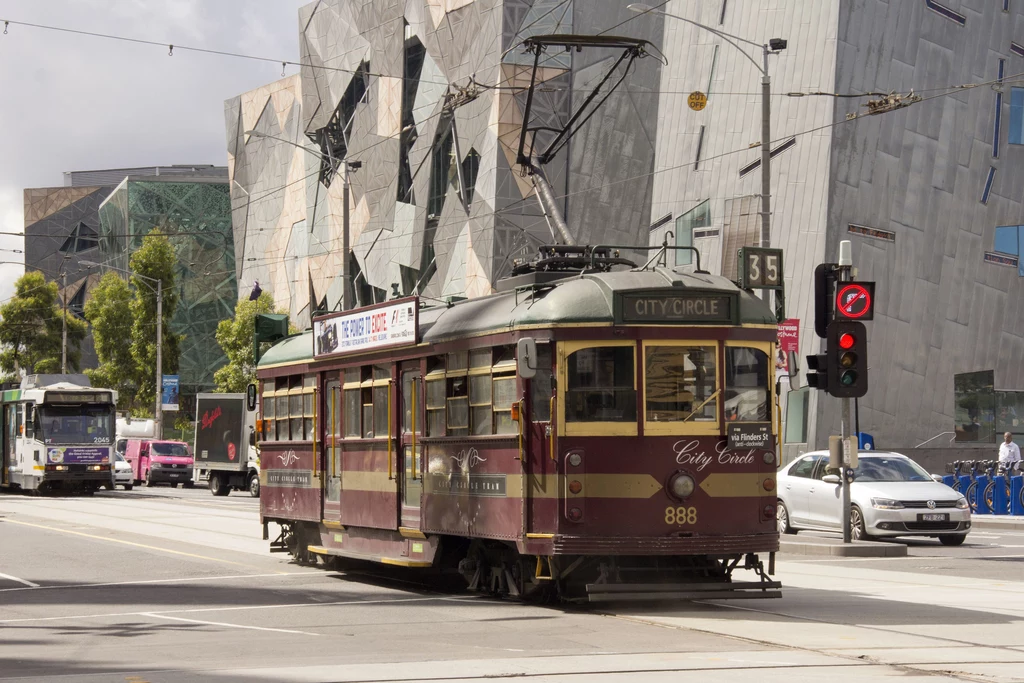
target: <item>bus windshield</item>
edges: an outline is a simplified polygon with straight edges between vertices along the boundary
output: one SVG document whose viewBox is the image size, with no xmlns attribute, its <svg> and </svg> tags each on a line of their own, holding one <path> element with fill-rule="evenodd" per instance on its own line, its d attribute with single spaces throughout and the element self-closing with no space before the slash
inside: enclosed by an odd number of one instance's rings
<svg viewBox="0 0 1024 683">
<path fill-rule="evenodd" d="M 43 405 L 41 409 L 39 421 L 44 443 L 56 445 L 91 444 L 111 444 L 113 437 L 113 410 L 111 405 L 73 406 Z"/>
</svg>

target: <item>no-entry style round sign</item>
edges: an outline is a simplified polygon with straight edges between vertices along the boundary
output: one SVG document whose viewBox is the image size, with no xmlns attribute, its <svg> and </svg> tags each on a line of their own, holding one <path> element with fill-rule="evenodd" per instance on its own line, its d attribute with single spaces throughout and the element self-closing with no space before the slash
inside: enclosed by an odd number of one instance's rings
<svg viewBox="0 0 1024 683">
<path fill-rule="evenodd" d="M 846 319 L 870 319 L 872 311 L 872 294 L 873 286 L 869 288 L 868 283 L 849 283 L 840 285 L 836 297 L 836 306 L 837 316 Z"/>
</svg>

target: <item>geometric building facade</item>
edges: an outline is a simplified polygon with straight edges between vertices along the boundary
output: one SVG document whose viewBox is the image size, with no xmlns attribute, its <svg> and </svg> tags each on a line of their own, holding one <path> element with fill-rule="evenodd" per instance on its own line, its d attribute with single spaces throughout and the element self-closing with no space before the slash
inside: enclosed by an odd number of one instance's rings
<svg viewBox="0 0 1024 683">
<path fill-rule="evenodd" d="M 522 54 L 519 43 L 533 34 L 595 32 L 634 16 L 616 3 L 585 3 L 562 0 L 375 0 L 371 3 L 329 0 L 300 8 L 302 74 L 250 92 L 226 102 L 228 155 L 240 282 L 246 287 L 258 280 L 299 323 L 308 323 L 310 308 L 339 308 L 347 266 L 358 305 L 412 293 L 438 299 L 489 294 L 495 281 L 510 271 L 515 259 L 534 255 L 539 245 L 553 242 L 552 232 L 537 203 L 531 182 L 516 162 L 532 56 Z M 656 127 L 659 61 L 651 56 L 634 64 L 628 92 L 619 91 L 545 168 L 563 214 L 579 228 L 578 241 L 635 242 L 646 238 L 655 148 L 646 132 Z M 570 117 L 574 89 L 585 91 L 613 67 L 619 51 L 591 49 L 578 53 L 555 52 L 543 58 L 531 124 L 551 126 Z M 346 264 L 342 254 L 345 170 L 349 166 L 351 260 Z M 589 162 L 595 151 L 616 143 L 630 152 L 597 165 Z M 601 185 L 616 181 L 616 191 L 574 197 L 572 183 Z M 660 32 L 660 21 L 643 20 L 639 37 Z M 632 196 L 642 201 L 622 203 L 619 196 Z"/>
<path fill-rule="evenodd" d="M 179 366 L 181 410 L 191 416 L 195 394 L 215 388 L 213 373 L 228 361 L 214 338 L 218 322 L 233 317 L 238 294 L 228 186 L 225 178 L 129 177 L 114 189 L 99 208 L 100 225 L 99 238 L 104 263 L 118 269 L 128 269 L 131 255 L 140 247 L 145 236 L 157 229 L 168 236 L 176 254 L 176 283 L 179 299 L 170 327 L 174 333 L 181 335 Z"/>
<path fill-rule="evenodd" d="M 528 175 L 516 162 L 532 56 L 518 46 L 530 35 L 563 33 L 619 35 L 650 40 L 657 49 L 633 64 L 625 81 L 545 168 L 570 231 L 580 244 L 675 244 L 697 246 L 708 271 L 735 277 L 737 248 L 760 243 L 761 142 L 771 150 L 771 246 L 783 248 L 787 317 L 799 320 L 799 357 L 819 351 L 813 330 L 813 268 L 836 259 L 839 241 L 851 240 L 859 279 L 877 281 L 874 322 L 869 323 L 871 389 L 859 403 L 860 425 L 883 448 L 991 442 L 997 430 L 1024 431 L 1024 390 L 1024 213 L 1024 88 L 1009 76 L 1024 72 L 1024 41 L 1015 42 L 1013 29 L 1024 21 L 1024 7 L 1017 3 L 917 0 L 903 2 L 670 0 L 659 9 L 760 45 L 782 37 L 789 45 L 770 60 L 772 140 L 761 141 L 760 50 L 751 46 L 748 57 L 721 36 L 670 16 L 631 13 L 624 2 L 567 0 L 324 0 L 300 8 L 301 74 L 231 100 L 225 105 L 238 276 L 247 288 L 257 279 L 301 325 L 312 308 L 338 308 L 345 271 L 352 275 L 358 305 L 413 292 L 436 299 L 487 294 L 513 261 L 554 240 Z M 550 49 L 544 56 L 529 125 L 558 127 L 613 65 L 616 53 L 588 48 L 579 53 Z M 822 446 L 839 427 L 838 400 L 783 385 L 786 456 Z M 342 254 L 344 161 L 362 164 L 349 173 L 352 259 Z M 869 116 L 866 104 L 890 92 L 908 96 L 909 105 Z M 693 90 L 708 95 L 702 112 L 686 106 Z M 686 252 L 676 253 L 677 265 L 694 268 Z"/>
</svg>

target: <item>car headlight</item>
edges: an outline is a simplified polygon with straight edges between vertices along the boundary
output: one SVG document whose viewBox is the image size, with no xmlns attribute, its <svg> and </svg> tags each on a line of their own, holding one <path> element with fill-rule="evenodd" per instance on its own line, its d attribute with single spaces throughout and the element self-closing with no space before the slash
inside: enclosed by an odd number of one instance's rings
<svg viewBox="0 0 1024 683">
<path fill-rule="evenodd" d="M 969 504 L 966 498 L 961 496 L 956 502 L 955 508 L 963 510 L 969 509 Z"/>
<path fill-rule="evenodd" d="M 896 500 L 883 498 L 871 498 L 872 507 L 876 509 L 895 510 L 904 508 L 902 502 Z"/>
<path fill-rule="evenodd" d="M 150 468 L 153 469 L 158 469 L 161 467 L 161 463 L 155 462 L 154 462 L 150 464 Z"/>
</svg>

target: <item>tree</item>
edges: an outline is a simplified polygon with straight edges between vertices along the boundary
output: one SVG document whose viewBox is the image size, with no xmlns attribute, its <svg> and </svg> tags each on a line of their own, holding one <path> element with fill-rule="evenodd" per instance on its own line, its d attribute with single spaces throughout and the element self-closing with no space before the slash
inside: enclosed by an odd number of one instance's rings
<svg viewBox="0 0 1024 683">
<path fill-rule="evenodd" d="M 253 342 L 256 314 L 275 313 L 274 299 L 269 292 L 262 292 L 256 301 L 242 300 L 237 303 L 234 318 L 222 320 L 218 325 L 216 333 L 216 340 L 228 358 L 228 364 L 216 371 L 214 378 L 219 392 L 244 392 L 249 384 L 255 381 L 255 365 L 253 355 Z"/>
<path fill-rule="evenodd" d="M 140 380 L 138 367 L 133 357 L 131 345 L 125 341 L 130 340 L 133 325 L 131 307 L 133 294 L 127 282 L 113 271 L 108 271 L 93 290 L 92 295 L 85 307 L 85 316 L 91 325 L 96 351 L 100 364 L 98 368 L 86 371 L 94 386 L 109 387 L 118 391 L 120 408 L 127 409 L 133 406 Z"/>
<path fill-rule="evenodd" d="M 176 255 L 170 240 L 157 229 L 143 238 L 141 247 L 132 255 L 130 261 L 131 283 L 135 290 L 135 295 L 129 306 L 132 318 L 131 339 L 131 352 L 138 370 L 139 383 L 137 395 L 142 404 L 153 403 L 155 399 L 157 305 L 156 280 L 161 281 L 163 330 L 162 369 L 164 374 L 172 374 L 178 369 L 180 337 L 171 331 L 170 324 L 179 301 L 174 270 Z"/>
<path fill-rule="evenodd" d="M 80 362 L 80 345 L 87 331 L 85 323 L 69 313 L 63 311 L 59 301 L 57 283 L 46 281 L 41 272 L 26 272 L 16 283 L 14 297 L 0 308 L 0 368 L 9 380 L 16 379 L 22 369 L 27 373 L 57 373 L 61 371 L 64 318 L 67 325 L 67 364 L 69 370 L 77 370 Z"/>
</svg>

